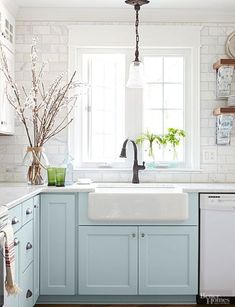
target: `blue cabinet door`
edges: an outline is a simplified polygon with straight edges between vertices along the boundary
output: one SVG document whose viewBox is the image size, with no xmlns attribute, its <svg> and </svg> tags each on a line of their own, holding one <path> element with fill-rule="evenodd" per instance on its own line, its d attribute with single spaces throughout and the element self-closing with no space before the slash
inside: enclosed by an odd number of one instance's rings
<svg viewBox="0 0 235 307">
<path fill-rule="evenodd" d="M 139 250 L 139 293 L 143 295 L 145 294 L 154 295 L 196 295 L 198 290 L 197 286 L 198 282 L 198 231 L 197 227 L 191 226 L 157 226 L 153 227 L 139 227 L 139 234 L 140 241 Z"/>
<path fill-rule="evenodd" d="M 34 292 L 33 290 L 34 298 L 34 304 L 36 304 L 36 302 L 39 296 L 39 242 L 40 238 L 39 234 L 40 224 L 40 197 L 39 195 L 35 197 L 34 198 L 34 207 L 33 212 L 34 224 L 33 222 L 34 228 L 33 232 L 34 238 L 34 259 L 33 263 L 34 267 Z"/>
<path fill-rule="evenodd" d="M 137 294 L 137 252 L 138 242 L 137 227 L 115 226 L 80 226 L 79 231 L 79 295 L 118 295 Z"/>
<path fill-rule="evenodd" d="M 19 307 L 33 307 L 34 305 L 33 301 L 34 297 L 33 292 L 33 264 L 32 262 L 22 274 L 21 272 L 21 291 L 19 295 Z"/>
<path fill-rule="evenodd" d="M 75 295 L 75 195 L 67 194 L 43 194 L 41 197 L 41 225 L 40 240 L 41 244 L 40 261 L 40 295 Z"/>
</svg>

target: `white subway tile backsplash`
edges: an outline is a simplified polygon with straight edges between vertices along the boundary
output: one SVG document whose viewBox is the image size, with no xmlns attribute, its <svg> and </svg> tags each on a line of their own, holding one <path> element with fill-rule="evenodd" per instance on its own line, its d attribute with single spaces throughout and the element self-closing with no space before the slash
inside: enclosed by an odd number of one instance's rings
<svg viewBox="0 0 235 307">
<path fill-rule="evenodd" d="M 33 26 L 33 34 L 41 34 L 45 35 L 50 34 L 50 26 L 42 25 L 35 25 L 37 26 Z"/>
<path fill-rule="evenodd" d="M 43 35 L 42 38 L 42 43 L 45 44 L 59 44 L 60 42 L 60 37 L 56 35 Z"/>
<path fill-rule="evenodd" d="M 213 116 L 213 109 L 217 107 L 225 104 L 225 100 L 216 100 L 215 93 L 215 72 L 212 67 L 213 63 L 220 58 L 226 56 L 225 53 L 224 45 L 228 35 L 235 30 L 235 24 L 202 24 L 201 37 L 201 68 L 200 72 L 201 82 L 201 120 L 200 124 L 201 128 L 201 152 L 209 146 L 215 146 L 217 151 L 217 162 L 213 164 L 201 163 L 202 173 L 174 173 L 159 171 L 154 172 L 150 171 L 146 171 L 140 172 L 140 180 L 144 182 L 154 181 L 161 182 L 235 182 L 235 133 L 233 132 L 231 142 L 231 146 L 216 146 L 215 143 L 215 119 Z M 68 70 L 68 23 L 46 22 L 35 21 L 29 22 L 19 21 L 16 27 L 16 72 L 15 76 L 19 87 L 23 85 L 28 89 L 31 88 L 29 60 L 30 59 L 29 51 L 33 36 L 39 40 L 38 47 L 40 53 L 40 59 L 48 63 L 45 75 L 45 80 L 49 82 L 55 79 L 58 73 Z M 16 133 L 14 137 L 0 136 L 0 181 L 26 181 L 26 166 L 22 166 L 22 161 L 27 145 L 24 128 L 17 120 L 16 125 Z M 92 170 L 74 171 L 74 180 L 80 177 L 89 177 L 95 181 L 123 181 L 130 182 L 132 177 L 132 171 L 119 171 L 103 170 L 101 169 L 96 171 Z M 49 142 L 46 147 L 46 151 L 49 159 L 55 163 L 63 163 L 68 151 L 67 144 L 67 130 L 65 129 L 61 134 Z M 233 93 L 235 93 L 235 81 L 232 86 Z"/>
<path fill-rule="evenodd" d="M 198 182 L 204 183 L 209 182 L 209 174 L 205 174 L 201 173 L 202 174 L 192 174 L 191 177 L 191 182 L 200 183 Z"/>
<path fill-rule="evenodd" d="M 209 27 L 205 26 L 204 25 L 201 31 L 201 36 L 208 36 L 209 34 Z"/>
</svg>

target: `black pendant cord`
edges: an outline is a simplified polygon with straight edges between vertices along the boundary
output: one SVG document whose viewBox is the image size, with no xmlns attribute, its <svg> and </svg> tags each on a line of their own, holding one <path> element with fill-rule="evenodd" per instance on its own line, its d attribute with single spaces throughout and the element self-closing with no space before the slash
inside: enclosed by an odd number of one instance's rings
<svg viewBox="0 0 235 307">
<path fill-rule="evenodd" d="M 135 58 L 135 62 L 139 62 L 139 33 L 138 29 L 139 25 L 139 14 L 140 6 L 141 5 L 137 4 L 134 7 L 134 8 L 136 12 L 136 20 L 135 24 L 136 32 L 136 43 Z"/>
</svg>

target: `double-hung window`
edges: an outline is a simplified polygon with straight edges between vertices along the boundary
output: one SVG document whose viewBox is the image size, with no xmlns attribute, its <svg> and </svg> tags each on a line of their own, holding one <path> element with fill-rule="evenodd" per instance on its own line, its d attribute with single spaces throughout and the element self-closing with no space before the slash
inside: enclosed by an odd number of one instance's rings
<svg viewBox="0 0 235 307">
<path fill-rule="evenodd" d="M 182 47 L 144 46 L 141 50 L 141 55 L 145 70 L 146 84 L 143 90 L 126 88 L 126 84 L 130 62 L 133 60 L 133 49 L 123 43 L 115 43 L 115 36 L 110 43 L 106 42 L 105 46 L 97 46 L 97 41 L 92 46 L 90 41 L 87 46 L 73 46 L 70 51 L 73 60 L 69 68 L 78 70 L 82 81 L 89 84 L 87 92 L 82 96 L 75 110 L 75 120 L 70 132 L 70 144 L 77 167 L 128 167 L 132 158 L 132 152 L 128 154 L 129 160 L 119 158 L 122 142 L 128 137 L 134 139 L 140 134 L 148 132 L 160 135 L 165 135 L 169 127 L 183 129 L 186 133 L 186 137 L 177 149 L 178 155 L 173 165 L 178 168 L 198 168 L 199 158 L 198 150 L 199 142 L 198 108 L 197 86 L 197 62 L 198 56 L 193 47 Z M 156 161 L 165 162 L 171 162 L 175 159 L 172 150 L 168 147 L 155 144 L 154 148 Z M 140 149 L 140 158 L 148 161 L 147 148 L 147 142 Z"/>
<path fill-rule="evenodd" d="M 187 73 L 187 64 L 188 62 L 186 50 L 157 50 L 147 51 L 144 51 L 144 65 L 145 69 L 146 85 L 143 91 L 143 131 L 153 133 L 161 136 L 168 133 L 168 128 L 174 128 L 186 130 L 189 123 L 187 123 L 187 108 L 186 104 L 187 98 L 187 88 L 189 88 Z M 174 154 L 169 146 L 168 147 L 155 144 L 154 149 L 156 160 L 161 161 L 170 162 L 174 158 Z M 184 165 L 185 167 L 186 159 L 185 153 L 188 149 L 183 139 L 177 150 L 178 154 L 177 159 L 178 166 Z M 145 143 L 144 160 L 148 159 L 148 151 Z"/>
<path fill-rule="evenodd" d="M 116 154 L 120 148 L 120 143 L 125 135 L 124 128 L 124 123 L 125 87 L 125 54 L 109 53 L 105 50 L 98 50 L 91 52 L 89 49 L 89 53 L 83 51 L 81 56 L 82 66 L 82 80 L 89 84 L 88 93 L 82 99 L 82 111 L 81 123 L 82 137 L 80 141 L 81 147 L 81 157 L 83 162 L 88 163 L 101 163 L 108 162 L 112 163 L 118 160 L 118 156 Z"/>
</svg>

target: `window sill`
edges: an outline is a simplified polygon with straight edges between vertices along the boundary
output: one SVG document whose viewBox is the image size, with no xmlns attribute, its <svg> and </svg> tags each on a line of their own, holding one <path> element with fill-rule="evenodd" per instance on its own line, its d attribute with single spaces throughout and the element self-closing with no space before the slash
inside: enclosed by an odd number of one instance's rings
<svg viewBox="0 0 235 307">
<path fill-rule="evenodd" d="M 157 168 L 153 169 L 146 169 L 140 172 L 149 173 L 202 173 L 202 170 L 200 169 L 179 168 L 178 168 Z M 84 168 L 80 167 L 78 168 L 74 168 L 75 171 L 88 172 L 132 172 L 132 168 L 90 168 Z"/>
</svg>

